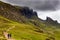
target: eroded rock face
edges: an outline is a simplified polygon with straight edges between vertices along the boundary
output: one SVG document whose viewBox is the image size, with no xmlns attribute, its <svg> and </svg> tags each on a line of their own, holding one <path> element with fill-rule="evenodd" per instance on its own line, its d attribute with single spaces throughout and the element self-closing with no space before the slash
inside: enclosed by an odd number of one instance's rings
<svg viewBox="0 0 60 40">
<path fill-rule="evenodd" d="M 57 21 L 52 19 L 49 17 L 47 17 L 46 22 L 54 24 L 54 23 L 58 24 L 58 22 Z"/>
<path fill-rule="evenodd" d="M 37 12 L 36 11 L 32 11 L 34 10 L 29 8 L 30 7 L 23 7 L 23 9 L 20 9 L 20 10 L 22 14 L 23 15 L 27 17 L 27 18 L 31 18 L 32 16 L 36 16 L 37 18 Z"/>
<path fill-rule="evenodd" d="M 20 16 L 18 15 L 20 15 L 18 11 L 19 10 L 15 10 L 17 9 L 13 6 L 9 4 L 5 3 L 4 3 L 0 1 L 0 16 L 2 16 L 9 19 L 16 21 L 20 21 L 18 22 L 22 21 L 20 20 Z"/>
<path fill-rule="evenodd" d="M 54 21 L 49 17 L 47 17 L 46 21 L 49 22 Z"/>
<path fill-rule="evenodd" d="M 21 7 L 21 8 L 20 7 L 18 8 L 14 6 L 11 5 L 0 1 L 0 15 L 5 17 L 14 21 L 21 22 L 26 20 L 26 18 L 29 18 L 30 19 L 30 18 L 36 18 L 36 17 L 39 17 L 37 16 L 37 12 L 36 11 L 33 11 L 33 9 L 31 9 L 29 7 Z M 37 19 L 39 19 L 37 18 Z M 24 19 L 25 19 L 25 20 Z"/>
</svg>

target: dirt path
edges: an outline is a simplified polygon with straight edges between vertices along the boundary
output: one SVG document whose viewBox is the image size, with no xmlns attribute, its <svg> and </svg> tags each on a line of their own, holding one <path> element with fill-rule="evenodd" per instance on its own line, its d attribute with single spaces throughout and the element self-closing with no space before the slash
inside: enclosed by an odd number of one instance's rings
<svg viewBox="0 0 60 40">
<path fill-rule="evenodd" d="M 6 39 L 9 40 L 16 40 L 12 38 L 8 38 L 7 34 L 8 35 L 9 34 L 8 31 L 9 31 L 14 28 L 16 27 L 14 26 L 12 27 L 10 27 L 10 28 L 6 30 L 6 32 L 3 32 Z"/>
</svg>

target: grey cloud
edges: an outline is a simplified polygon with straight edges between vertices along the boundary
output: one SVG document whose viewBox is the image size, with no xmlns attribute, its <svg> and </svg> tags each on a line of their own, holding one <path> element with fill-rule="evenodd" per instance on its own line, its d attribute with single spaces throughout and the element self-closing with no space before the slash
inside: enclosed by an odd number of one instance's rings
<svg viewBox="0 0 60 40">
<path fill-rule="evenodd" d="M 56 10 L 57 6 L 58 7 L 60 0 L 5 0 L 7 1 L 14 4 L 18 4 L 19 6 L 23 5 L 21 6 L 27 6 L 34 9 L 41 10 Z"/>
<path fill-rule="evenodd" d="M 49 17 L 50 17 L 55 20 L 57 20 L 60 24 L 60 0 L 1 0 L 3 1 L 11 3 L 20 5 L 21 7 L 21 5 L 24 6 L 29 6 L 30 8 L 37 9 L 36 11 L 38 12 L 38 17 L 45 20 L 47 15 Z M 42 10 L 57 10 L 55 11 L 49 11 L 51 12 L 45 11 L 40 11 Z M 37 11 L 38 9 L 39 11 Z M 59 9 L 59 10 L 58 11 L 58 9 Z"/>
<path fill-rule="evenodd" d="M 7 2 L 7 0 L 0 0 L 0 1 Z"/>
</svg>

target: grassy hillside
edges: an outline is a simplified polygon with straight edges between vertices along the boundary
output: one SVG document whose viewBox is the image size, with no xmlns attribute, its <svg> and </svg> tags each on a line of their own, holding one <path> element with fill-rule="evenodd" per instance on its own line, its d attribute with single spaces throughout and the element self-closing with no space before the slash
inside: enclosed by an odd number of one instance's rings
<svg viewBox="0 0 60 40">
<path fill-rule="evenodd" d="M 3 3 L 3 2 L 0 2 L 0 8 L 1 10 L 0 10 L 0 40 L 7 40 L 3 33 L 5 31 L 8 33 L 12 34 L 12 38 L 14 38 L 15 40 L 60 40 L 60 28 L 58 28 L 58 26 L 52 25 L 50 23 L 47 24 L 47 23 L 45 23 L 40 20 L 39 19 L 37 16 L 36 12 L 35 12 L 32 10 L 26 7 L 23 8 L 23 7 L 22 8 L 17 6 L 13 6 L 9 4 Z M 31 16 L 31 15 L 33 15 Z M 49 24 L 49 25 L 48 25 Z M 56 24 L 57 25 L 57 24 Z M 11 29 L 10 29 L 11 28 Z"/>
<path fill-rule="evenodd" d="M 4 37 L 5 36 L 1 33 L 6 30 L 6 31 L 10 28 L 14 26 L 16 27 L 11 30 L 7 32 L 11 33 L 14 38 L 16 38 L 16 40 L 21 40 L 19 39 L 24 40 L 22 39 L 27 40 L 33 40 L 37 39 L 35 40 L 44 39 L 41 37 L 44 37 L 45 39 L 46 35 L 47 34 L 35 32 L 34 30 L 37 30 L 35 26 L 31 24 L 26 24 L 14 22 L 5 18 L 1 16 L 0 17 L 0 37 Z M 42 38 L 37 38 L 40 37 Z M 42 35 L 41 36 L 41 34 L 42 34 Z M 40 35 L 40 36 L 39 37 L 39 35 Z"/>
<path fill-rule="evenodd" d="M 4 35 L 1 33 L 6 30 L 7 32 L 12 34 L 12 38 L 16 39 L 17 40 L 46 40 L 47 38 L 52 39 L 48 37 L 52 37 L 56 39 L 56 40 L 60 40 L 60 37 L 59 39 L 60 35 L 60 30 L 59 32 L 60 29 L 52 28 L 48 28 L 47 26 L 46 31 L 44 28 L 46 28 L 44 26 L 46 25 L 42 24 L 42 25 L 40 23 L 40 26 L 42 26 L 41 28 L 40 28 L 39 28 L 31 23 L 30 24 L 18 23 L 7 19 L 1 16 L 0 17 L 0 37 L 4 37 L 2 38 L 0 38 L 1 39 L 5 39 Z M 9 31 L 7 31 L 8 29 L 13 27 L 14 25 L 15 27 Z M 54 31 L 56 33 L 52 34 Z M 42 27 L 43 27 L 44 27 L 43 29 Z M 42 30 L 39 30 L 40 29 Z M 42 31 L 43 31 L 43 32 L 42 33 Z M 50 33 L 50 32 L 51 32 L 51 33 Z"/>
<path fill-rule="evenodd" d="M 39 40 L 44 38 L 41 37 L 44 37 L 45 39 L 46 35 L 47 34 L 35 32 L 34 30 L 37 30 L 34 25 L 30 24 L 26 24 L 18 23 L 11 21 L 1 16 L 0 17 L 0 37 L 3 37 L 1 36 L 5 37 L 3 36 L 2 32 L 6 30 L 6 31 L 10 28 L 14 26 L 16 27 L 14 28 L 8 32 L 11 33 L 13 37 L 17 40 L 21 40 L 19 39 L 24 40 L 22 39 L 27 40 L 36 40 L 34 39 Z M 40 37 L 42 38 L 37 38 Z M 42 35 L 41 36 L 41 34 L 42 34 Z M 39 35 L 40 35 L 40 36 L 39 37 Z"/>
</svg>

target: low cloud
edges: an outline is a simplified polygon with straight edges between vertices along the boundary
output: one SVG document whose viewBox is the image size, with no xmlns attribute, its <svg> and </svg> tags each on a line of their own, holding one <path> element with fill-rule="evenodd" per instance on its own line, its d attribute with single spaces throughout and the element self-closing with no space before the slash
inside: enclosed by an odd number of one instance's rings
<svg viewBox="0 0 60 40">
<path fill-rule="evenodd" d="M 56 10 L 58 11 L 43 11 L 45 12 L 41 11 L 37 11 L 38 13 L 38 17 L 44 20 L 46 20 L 46 17 L 49 17 L 53 19 L 53 20 L 57 20 L 60 24 L 60 10 Z"/>
<path fill-rule="evenodd" d="M 60 6 L 60 0 L 5 0 L 8 1 L 10 3 L 16 4 L 20 6 L 27 6 L 36 10 L 46 10 L 44 11 L 49 10 L 55 10 L 60 7 L 57 6 Z"/>
</svg>

